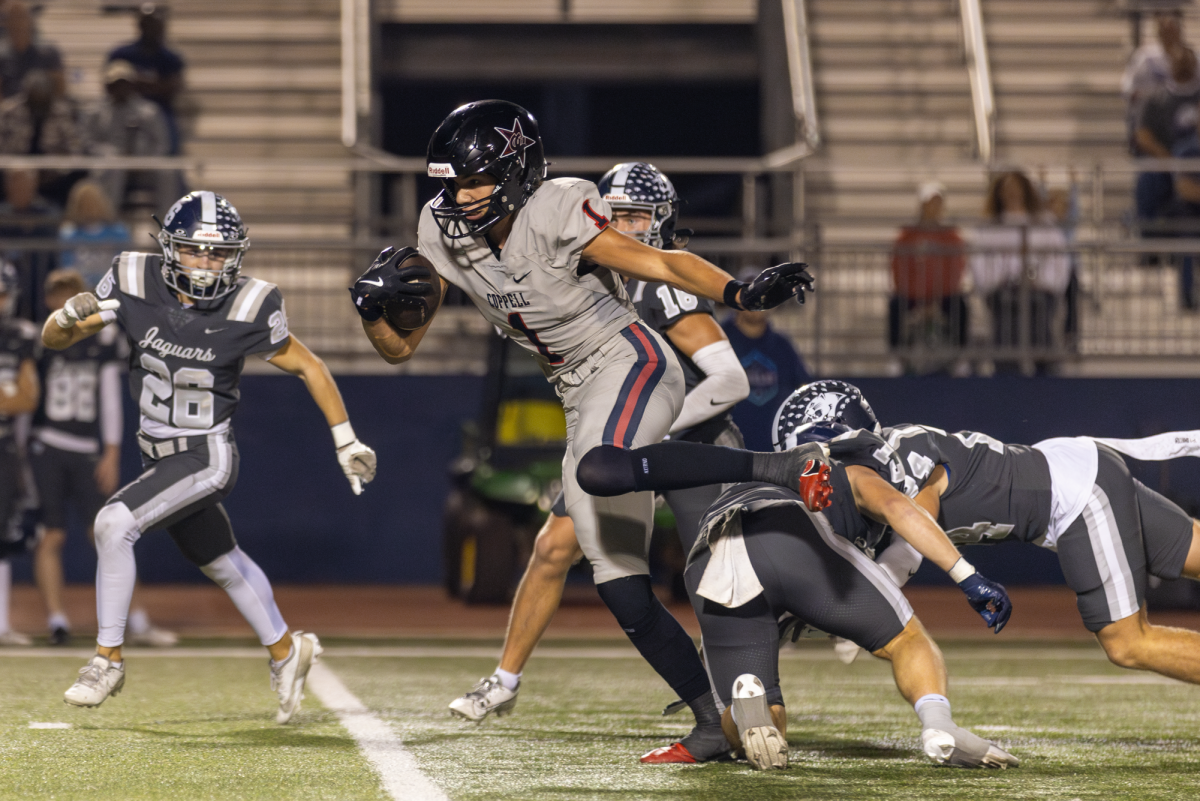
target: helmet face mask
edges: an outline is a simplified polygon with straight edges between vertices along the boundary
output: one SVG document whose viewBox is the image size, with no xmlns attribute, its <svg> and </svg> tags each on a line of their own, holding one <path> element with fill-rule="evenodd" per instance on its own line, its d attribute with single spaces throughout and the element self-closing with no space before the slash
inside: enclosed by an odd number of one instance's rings
<svg viewBox="0 0 1200 801">
<path fill-rule="evenodd" d="M 624 232 L 628 236 L 635 238 L 653 247 L 663 248 L 673 244 L 678 216 L 679 198 L 670 180 L 653 165 L 643 162 L 630 162 L 616 165 L 601 178 L 598 187 L 602 196 L 609 204 L 615 215 L 620 212 L 643 213 L 649 215 L 650 223 L 647 230 Z"/>
<path fill-rule="evenodd" d="M 545 179 L 547 167 L 536 121 L 529 112 L 515 104 L 499 100 L 487 100 L 467 104 L 452 112 L 433 134 L 427 152 L 427 175 L 441 179 L 443 188 L 430 206 L 435 221 L 446 237 L 456 239 L 483 235 L 500 221 L 519 210 Z M 495 181 L 495 188 L 488 197 L 463 204 L 458 203 L 459 184 L 456 179 L 485 174 Z"/>
<path fill-rule="evenodd" d="M 775 451 L 786 450 L 797 445 L 797 432 L 812 424 L 834 424 L 844 426 L 849 430 L 864 429 L 878 434 L 881 430 L 880 423 L 860 390 L 852 384 L 835 380 L 820 380 L 798 388 L 779 407 L 772 425 L 772 440 Z"/>
<path fill-rule="evenodd" d="M 216 300 L 235 291 L 244 254 L 251 244 L 236 209 L 224 198 L 209 191 L 195 191 L 177 201 L 167 213 L 157 238 L 163 252 L 163 275 L 165 283 L 173 290 L 196 301 Z M 205 266 L 183 264 L 184 259 L 190 262 L 200 259 Z"/>
</svg>

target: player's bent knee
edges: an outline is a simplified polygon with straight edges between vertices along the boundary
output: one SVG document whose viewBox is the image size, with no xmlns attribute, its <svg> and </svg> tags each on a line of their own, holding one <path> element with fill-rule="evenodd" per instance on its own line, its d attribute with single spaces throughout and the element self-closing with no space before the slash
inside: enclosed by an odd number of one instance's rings
<svg viewBox="0 0 1200 801">
<path fill-rule="evenodd" d="M 1106 626 L 1097 633 L 1097 637 L 1110 661 L 1117 666 L 1130 669 L 1141 669 L 1145 667 L 1142 657 L 1144 633 L 1137 616 L 1131 616 Z"/>
<path fill-rule="evenodd" d="M 125 538 L 131 537 L 135 539 L 140 534 L 136 520 L 127 506 L 123 503 L 118 502 L 109 504 L 103 507 L 97 515 L 94 524 L 94 533 L 95 543 L 98 551 L 102 551 L 117 542 Z"/>
<path fill-rule="evenodd" d="M 534 564 L 546 570 L 564 573 L 579 559 L 581 552 L 570 518 L 560 518 L 553 515 L 535 540 L 533 558 Z"/>
<path fill-rule="evenodd" d="M 600 445 L 587 452 L 579 461 L 576 473 L 576 479 L 581 489 L 591 495 L 601 497 L 611 497 L 636 492 L 635 476 L 630 452 L 610 445 Z"/>
</svg>

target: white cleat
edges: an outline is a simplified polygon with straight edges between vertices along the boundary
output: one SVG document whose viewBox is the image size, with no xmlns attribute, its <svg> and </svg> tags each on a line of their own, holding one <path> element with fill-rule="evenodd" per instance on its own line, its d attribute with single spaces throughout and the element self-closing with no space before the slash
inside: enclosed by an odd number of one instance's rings
<svg viewBox="0 0 1200 801">
<path fill-rule="evenodd" d="M 853 663 L 863 649 L 855 643 L 849 640 L 832 635 L 834 652 L 837 657 L 843 664 L 848 665 Z"/>
<path fill-rule="evenodd" d="M 498 717 L 511 713 L 516 704 L 519 686 L 511 691 L 503 686 L 498 676 L 494 675 L 488 678 L 481 679 L 472 690 L 449 704 L 451 714 L 462 719 L 480 723 L 490 714 L 494 714 Z"/>
<path fill-rule="evenodd" d="M 131 644 L 139 646 L 165 648 L 174 646 L 178 643 L 179 637 L 175 632 L 165 629 L 152 626 L 142 632 L 130 633 L 128 639 Z"/>
<path fill-rule="evenodd" d="M 759 770 L 782 769 L 788 767 L 788 746 L 783 734 L 775 727 L 765 694 L 765 688 L 760 679 L 752 674 L 743 674 L 736 679 L 733 686 L 731 711 L 747 759 L 754 768 Z"/>
<path fill-rule="evenodd" d="M 292 633 L 292 650 L 287 659 L 277 665 L 271 663 L 271 688 L 277 693 L 279 700 L 279 709 L 276 716 L 277 724 L 287 724 L 295 714 L 300 709 L 305 681 L 310 669 L 323 650 L 316 635 L 298 630 Z"/>
<path fill-rule="evenodd" d="M 922 741 L 925 754 L 936 764 L 967 768 L 975 768 L 979 767 L 996 768 L 1018 767 L 1020 763 L 1018 759 L 995 744 L 959 727 L 952 732 L 935 729 L 925 729 L 922 733 Z"/>
<path fill-rule="evenodd" d="M 69 704 L 81 707 L 98 707 L 108 696 L 117 696 L 122 689 L 125 681 L 124 663 L 117 667 L 108 659 L 96 653 L 85 667 L 80 669 L 79 677 L 64 695 L 64 701 Z"/>
<path fill-rule="evenodd" d="M 32 645 L 32 640 L 29 636 L 17 631 L 9 630 L 0 633 L 0 646 L 12 646 L 19 647 Z"/>
</svg>

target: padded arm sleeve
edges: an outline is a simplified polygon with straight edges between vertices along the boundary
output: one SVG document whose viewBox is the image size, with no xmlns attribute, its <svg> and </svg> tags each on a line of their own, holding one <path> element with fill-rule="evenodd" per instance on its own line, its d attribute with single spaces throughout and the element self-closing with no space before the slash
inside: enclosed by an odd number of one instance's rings
<svg viewBox="0 0 1200 801">
<path fill-rule="evenodd" d="M 729 341 L 721 340 L 701 348 L 691 355 L 692 362 L 704 373 L 705 378 L 686 395 L 681 413 L 669 430 L 672 434 L 691 428 L 719 414 L 723 413 L 748 396 L 750 389 L 747 376 Z"/>
</svg>

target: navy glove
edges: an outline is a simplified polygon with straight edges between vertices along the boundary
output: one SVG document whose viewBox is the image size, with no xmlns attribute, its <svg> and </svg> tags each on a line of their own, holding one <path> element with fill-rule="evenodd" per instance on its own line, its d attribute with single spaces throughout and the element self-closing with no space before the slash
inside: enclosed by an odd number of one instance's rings
<svg viewBox="0 0 1200 801">
<path fill-rule="evenodd" d="M 1002 585 L 987 578 L 976 572 L 963 579 L 958 585 L 965 593 L 971 606 L 980 614 L 989 628 L 994 628 L 994 632 L 998 634 L 1007 622 L 1011 614 L 1012 605 L 1006 590 Z"/>
<path fill-rule="evenodd" d="M 732 281 L 727 284 L 724 291 L 725 304 L 733 308 L 754 311 L 766 310 L 780 305 L 795 295 L 799 302 L 803 304 L 805 291 L 813 291 L 813 279 L 805 263 L 785 263 L 764 270 L 750 282 Z M 737 297 L 738 290 L 741 290 L 740 303 Z"/>
<path fill-rule="evenodd" d="M 417 254 L 416 248 L 406 247 L 399 250 L 389 247 L 381 252 L 370 267 L 361 275 L 349 289 L 357 312 L 366 321 L 373 322 L 381 318 L 388 301 L 398 296 L 422 297 L 434 293 L 433 283 L 419 279 L 433 278 L 426 266 L 418 262 L 402 266 L 405 261 Z"/>
</svg>

